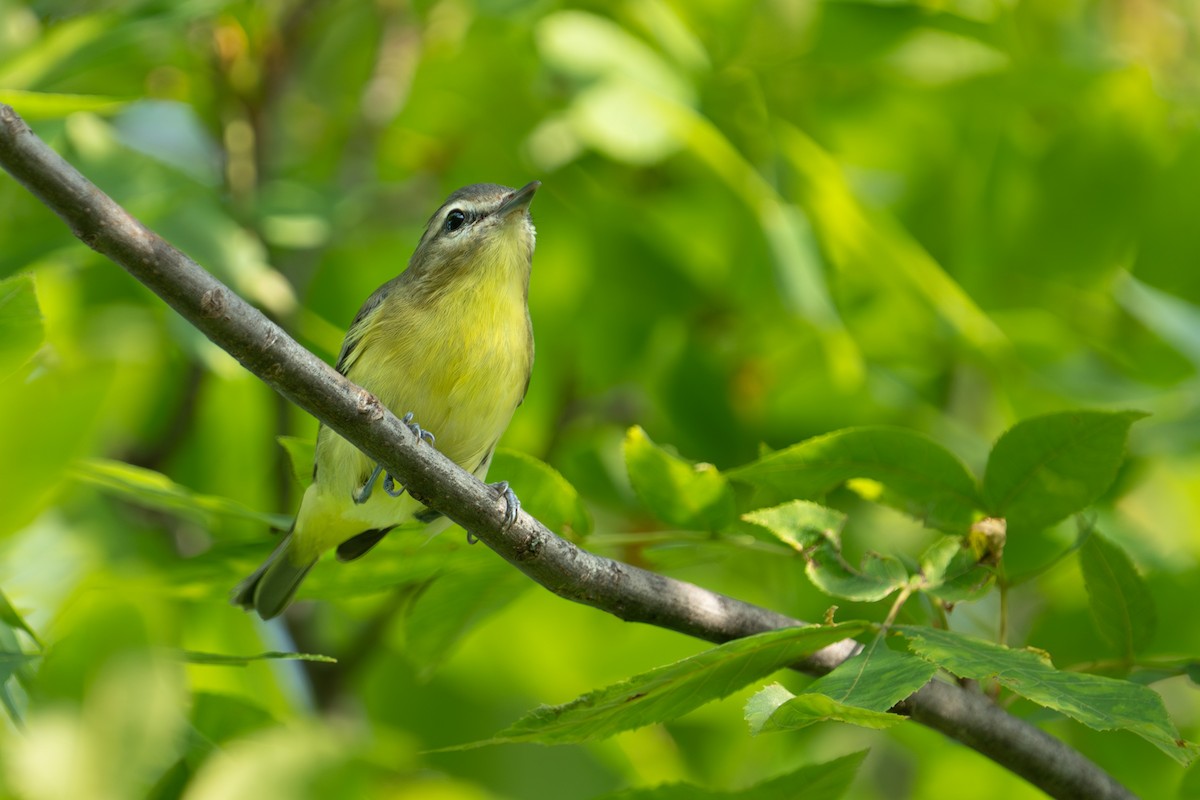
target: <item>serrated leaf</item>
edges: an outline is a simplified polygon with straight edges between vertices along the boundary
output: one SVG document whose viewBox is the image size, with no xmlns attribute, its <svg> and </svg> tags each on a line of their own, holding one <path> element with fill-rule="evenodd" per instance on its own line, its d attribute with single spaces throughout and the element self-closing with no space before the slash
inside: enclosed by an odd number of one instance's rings
<svg viewBox="0 0 1200 800">
<path fill-rule="evenodd" d="M 624 443 L 624 456 L 631 484 L 639 497 L 656 517 L 676 527 L 701 530 L 718 530 L 731 523 L 735 514 L 732 490 L 723 474 L 710 464 L 694 464 L 670 454 L 652 442 L 641 427 L 633 426 L 627 433 Z"/>
<path fill-rule="evenodd" d="M 783 542 L 799 552 L 803 552 L 827 539 L 839 540 L 841 531 L 846 521 L 846 514 L 809 501 L 796 500 L 770 508 L 757 509 L 742 515 L 742 519 L 765 528 Z"/>
<path fill-rule="evenodd" d="M 206 520 L 217 515 L 247 520 L 274 528 L 285 530 L 291 527 L 291 517 L 257 512 L 232 499 L 197 493 L 176 483 L 162 473 L 113 460 L 95 458 L 78 461 L 72 470 L 72 476 L 76 479 L 139 504 L 175 513 L 189 513 Z"/>
<path fill-rule="evenodd" d="M 837 800 L 845 795 L 868 751 L 863 750 L 823 763 L 806 765 L 792 771 L 755 785 L 728 791 L 709 789 L 691 784 L 679 783 L 647 788 L 628 789 L 603 795 L 595 800 L 794 800 L 799 797 L 805 800 Z"/>
<path fill-rule="evenodd" d="M 1081 566 L 1092 615 L 1099 632 L 1127 661 L 1132 661 L 1137 653 L 1149 643 L 1154 634 L 1157 618 L 1152 596 L 1128 555 L 1119 546 L 1092 530 L 1079 552 Z"/>
<path fill-rule="evenodd" d="M 496 451 L 489 472 L 490 480 L 502 479 L 508 481 L 526 509 L 550 529 L 567 538 L 585 537 L 592 532 L 592 517 L 575 487 L 553 467 L 527 454 L 501 448 Z"/>
<path fill-rule="evenodd" d="M 44 328 L 32 275 L 17 275 L 0 281 L 0 382 L 8 377 L 29 360 L 42 344 L 44 337 Z"/>
<path fill-rule="evenodd" d="M 870 479 L 884 488 L 876 500 L 923 521 L 928 526 L 952 533 L 966 533 L 979 502 L 974 479 L 957 457 L 927 437 L 907 430 L 880 426 L 848 429 L 813 438 L 774 453 L 728 473 L 731 479 L 769 488 L 792 498 L 819 499 L 836 487 L 854 479 Z"/>
<path fill-rule="evenodd" d="M 899 626 L 895 629 L 904 636 L 915 654 L 958 676 L 982 681 L 992 679 L 1011 691 L 1033 702 L 1061 713 L 1095 730 L 1127 730 L 1144 738 L 1181 764 L 1187 765 L 1200 756 L 1200 746 L 1182 739 L 1169 719 L 1161 697 L 1151 689 L 1131 682 L 1094 675 L 1056 670 L 1043 656 L 1030 651 L 1014 649 L 948 631 L 924 627 Z"/>
<path fill-rule="evenodd" d="M 337 659 L 329 656 L 317 654 L 272 651 L 246 656 L 242 656 L 192 651 L 181 651 L 181 658 L 188 663 L 203 665 L 243 667 L 253 662 L 267 660 L 294 660 L 325 663 L 337 663 Z"/>
<path fill-rule="evenodd" d="M 840 531 L 846 519 L 844 514 L 808 501 L 796 500 L 772 508 L 760 509 L 744 514 L 742 519 L 766 528 L 778 538 L 801 553 L 806 561 L 805 570 L 810 580 L 823 591 L 836 597 L 865 602 L 878 601 L 908 582 L 908 572 L 897 559 L 873 553 L 864 555 L 861 569 L 855 569 L 846 562 L 841 553 Z"/>
<path fill-rule="evenodd" d="M 946 602 L 958 602 L 975 599 L 983 595 L 991 586 L 995 577 L 995 568 L 981 563 L 980 556 L 964 536 L 945 536 L 935 542 L 921 555 L 920 562 L 924 580 L 923 591 Z"/>
<path fill-rule="evenodd" d="M 306 490 L 312 484 L 315 459 L 315 440 L 308 438 L 282 435 L 275 438 L 287 455 L 292 473 L 299 486 Z"/>
<path fill-rule="evenodd" d="M 926 684 L 938 669 L 923 659 L 890 649 L 877 638 L 862 652 L 846 661 L 808 686 L 804 693 L 793 697 L 782 695 L 786 690 L 781 687 L 768 693 L 760 692 L 747 705 L 746 716 L 753 733 L 802 728 L 815 722 L 835 720 L 872 728 L 891 727 L 903 718 L 885 712 Z"/>
<path fill-rule="evenodd" d="M 748 725 L 750 733 L 755 736 L 776 729 L 767 727 L 770 717 L 781 707 L 797 696 L 781 684 L 775 682 L 764 687 L 749 698 L 743 710 L 743 716 Z"/>
<path fill-rule="evenodd" d="M 454 748 L 461 749 L 508 742 L 536 742 L 546 744 L 566 744 L 611 736 L 620 732 L 674 719 L 707 703 L 724 697 L 837 641 L 860 634 L 869 627 L 866 622 L 851 622 L 830 626 L 809 626 L 776 630 L 729 642 L 675 663 L 658 668 L 588 694 L 560 706 L 543 706 L 533 711 L 491 739 Z"/>
<path fill-rule="evenodd" d="M 859 707 L 879 711 L 886 711 L 918 690 L 928 682 L 936 671 L 934 666 L 908 653 L 890 649 L 880 639 L 875 639 L 862 652 L 847 660 L 808 686 L 806 692 L 823 694 L 833 699 Z"/>
<path fill-rule="evenodd" d="M 786 730 L 796 730 L 821 722 L 842 722 L 873 729 L 885 729 L 904 721 L 904 717 L 884 712 L 871 710 L 839 702 L 823 694 L 806 692 L 796 696 L 779 684 L 773 684 L 751 697 L 745 708 L 745 716 L 753 735 Z"/>
<path fill-rule="evenodd" d="M 909 574 L 900 561 L 892 557 L 875 553 L 865 553 L 859 570 L 846 563 L 841 553 L 832 543 L 827 541 L 819 546 L 809 554 L 805 569 L 808 576 L 815 586 L 831 596 L 861 602 L 873 602 L 883 599 L 907 583 Z"/>
<path fill-rule="evenodd" d="M 996 443 L 989 456 L 982 491 L 989 513 L 1006 519 L 1010 530 L 1037 530 L 1056 523 L 1095 502 L 1111 484 L 1123 459 L 1128 431 L 1132 424 L 1147 415 L 1137 411 L 1111 412 L 1077 411 L 1051 414 L 1022 421 L 1004 433 Z"/>
</svg>

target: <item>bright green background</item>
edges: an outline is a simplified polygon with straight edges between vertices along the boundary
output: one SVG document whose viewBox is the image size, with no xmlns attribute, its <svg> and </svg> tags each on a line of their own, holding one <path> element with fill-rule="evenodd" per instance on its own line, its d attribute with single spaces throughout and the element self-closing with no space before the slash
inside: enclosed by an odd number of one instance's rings
<svg viewBox="0 0 1200 800">
<path fill-rule="evenodd" d="M 944 2 L 465 2 L 0 2 L 0 96 L 99 186 L 330 360 L 360 301 L 404 266 L 426 218 L 448 192 L 464 183 L 544 181 L 532 210 L 539 232 L 530 301 L 539 350 L 530 391 L 503 444 L 551 463 L 580 491 L 596 521 L 588 547 L 811 620 L 832 603 L 808 584 L 797 561 L 756 539 L 673 532 L 649 514 L 626 480 L 621 445 L 631 424 L 688 458 L 730 468 L 810 436 L 851 425 L 892 424 L 931 435 L 980 475 L 993 440 L 1018 419 L 1067 408 L 1142 409 L 1125 466 L 1093 517 L 1147 577 L 1159 624 L 1140 655 L 1148 659 L 1199 653 L 1200 531 L 1200 240 L 1195 187 L 1200 186 L 1200 20 L 1194 4 L 960 0 Z M 77 458 L 100 455 L 157 469 L 185 488 L 267 513 L 290 514 L 299 490 L 276 436 L 312 437 L 315 422 L 279 400 L 113 265 L 91 253 L 15 182 L 0 176 L 0 276 L 33 275 L 46 343 L 27 363 L 6 306 L 0 386 L 0 586 L 49 647 L 26 705 L 27 733 L 5 732 L 0 791 L 16 797 L 167 797 L 296 796 L 587 798 L 615 789 L 677 779 L 727 789 L 755 782 L 794 766 L 872 747 L 851 797 L 1039 797 L 1027 785 L 965 749 L 913 724 L 880 733 L 830 725 L 751 739 L 740 717 L 747 691 L 674 722 L 584 746 L 507 745 L 446 755 L 420 752 L 490 736 L 539 703 L 555 703 L 702 649 L 679 635 L 625 624 L 539 591 L 456 532 L 407 556 L 397 540 L 357 565 L 321 565 L 287 627 L 265 627 L 224 603 L 228 588 L 272 547 L 261 523 L 221 512 L 147 510 L 81 479 Z M 1048 649 L 1060 667 L 1122 655 L 1092 621 L 1077 560 L 1068 559 L 1012 592 L 1009 641 Z M 1049 716 L 1047 725 L 1144 796 L 1171 796 L 1183 771 L 1131 733 L 1096 733 Z M 845 549 L 914 557 L 930 538 L 909 520 L 839 492 L 831 500 L 849 513 Z M 239 655 L 291 648 L 337 656 L 339 665 L 178 666 L 164 647 Z M 1068 525 L 1009 538 L 1009 574 L 1034 571 L 1073 540 Z M 1200 737 L 1200 699 L 1183 676 L 1155 683 L 1185 737 Z M 957 628 L 995 637 L 995 596 L 954 610 Z M 838 617 L 882 618 L 887 608 L 843 603 Z M 450 572 L 411 605 L 432 564 Z M 435 629 L 454 614 L 462 629 Z"/>
</svg>

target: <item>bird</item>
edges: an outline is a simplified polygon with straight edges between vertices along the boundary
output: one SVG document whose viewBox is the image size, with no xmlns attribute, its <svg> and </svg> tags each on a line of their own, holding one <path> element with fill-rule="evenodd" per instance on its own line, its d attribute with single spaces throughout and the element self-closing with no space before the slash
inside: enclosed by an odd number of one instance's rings
<svg viewBox="0 0 1200 800">
<path fill-rule="evenodd" d="M 454 191 L 430 218 L 406 269 L 377 289 L 361 307 L 347 331 L 335 368 L 377 398 L 418 436 L 480 479 L 485 479 L 497 443 L 527 393 L 534 357 L 534 339 L 528 308 L 528 294 L 536 232 L 528 209 L 541 182 L 535 180 L 518 189 L 487 183 L 469 185 Z M 285 611 L 303 579 L 326 551 L 333 549 L 342 562 L 363 556 L 394 527 L 415 520 L 436 528 L 439 515 L 410 496 L 380 466 L 330 428 L 321 425 L 317 434 L 313 481 L 303 495 L 293 526 L 266 561 L 232 590 L 231 602 L 268 620 Z M 504 481 L 492 485 L 507 501 L 506 522 L 512 524 L 520 501 Z"/>
</svg>

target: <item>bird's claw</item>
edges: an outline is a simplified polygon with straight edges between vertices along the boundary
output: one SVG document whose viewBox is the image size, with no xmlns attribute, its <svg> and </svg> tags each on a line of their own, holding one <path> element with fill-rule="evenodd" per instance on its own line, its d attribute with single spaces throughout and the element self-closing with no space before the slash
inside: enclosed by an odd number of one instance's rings
<svg viewBox="0 0 1200 800">
<path fill-rule="evenodd" d="M 355 504 L 360 505 L 368 501 L 373 491 L 375 484 L 383 470 L 382 465 L 376 464 L 375 468 L 363 486 L 356 492 L 352 494 L 352 499 Z M 436 437 L 432 432 L 424 429 L 417 423 L 413 421 L 414 412 L 410 411 L 400 419 L 419 440 L 434 445 Z M 405 487 L 401 485 L 397 489 L 397 484 L 390 473 L 386 473 L 384 477 L 383 486 L 385 492 L 391 497 L 396 498 L 405 493 Z"/>
<path fill-rule="evenodd" d="M 521 506 L 520 502 L 506 480 L 488 485 L 505 501 L 506 507 L 501 532 L 507 532 L 516 522 Z M 479 538 L 468 530 L 466 536 L 468 544 L 475 544 Z"/>
<path fill-rule="evenodd" d="M 384 474 L 383 489 L 392 498 L 401 496 L 405 491 L 405 487 L 401 484 L 398 489 L 392 474 L 384 472 L 382 465 L 376 464 L 375 468 L 360 490 L 352 494 L 352 500 L 357 506 L 366 503 L 369 499 L 380 474 Z"/>
<path fill-rule="evenodd" d="M 506 532 L 514 525 L 518 517 L 521 507 L 520 501 L 510 487 L 507 481 L 501 481 L 490 485 L 505 500 L 506 506 L 504 521 L 500 531 Z"/>
<path fill-rule="evenodd" d="M 409 411 L 401 418 L 401 422 L 406 425 L 413 434 L 420 440 L 424 440 L 430 444 L 434 444 L 436 439 L 435 435 L 431 432 L 422 428 L 419 424 L 413 421 L 414 416 L 414 412 Z"/>
<path fill-rule="evenodd" d="M 383 469 L 381 465 L 377 464 L 369 477 L 358 492 L 352 493 L 352 500 L 357 506 L 366 503 L 372 494 L 374 486 L 379 476 Z M 392 480 L 389 474 L 387 481 Z"/>
</svg>

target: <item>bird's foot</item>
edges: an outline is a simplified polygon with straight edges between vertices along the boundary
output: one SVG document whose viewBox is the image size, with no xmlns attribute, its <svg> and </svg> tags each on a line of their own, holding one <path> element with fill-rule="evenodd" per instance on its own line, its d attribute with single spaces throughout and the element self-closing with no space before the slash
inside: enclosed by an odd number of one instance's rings
<svg viewBox="0 0 1200 800">
<path fill-rule="evenodd" d="M 435 435 L 431 432 L 422 428 L 419 424 L 413 421 L 414 413 L 410 410 L 401 418 L 401 422 L 406 425 L 413 434 L 420 440 L 424 440 L 430 444 L 434 444 L 436 439 Z"/>
<path fill-rule="evenodd" d="M 396 482 L 390 473 L 384 473 L 382 465 L 376 464 L 375 468 L 363 486 L 356 492 L 352 494 L 353 502 L 358 505 L 366 503 L 369 499 L 380 475 L 384 474 L 383 489 L 389 496 L 394 498 L 403 495 L 406 489 L 402 484 L 397 488 Z M 419 440 L 433 445 L 436 438 L 432 432 L 424 429 L 417 423 L 413 421 L 414 413 L 410 411 L 400 419 Z"/>
<path fill-rule="evenodd" d="M 392 475 L 389 472 L 385 477 L 383 484 L 384 491 L 391 497 L 395 498 L 401 496 L 405 491 L 405 487 L 401 484 L 398 489 Z"/>
<path fill-rule="evenodd" d="M 356 492 L 352 493 L 352 500 L 357 506 L 366 503 L 372 494 L 374 486 L 383 469 L 381 465 L 377 464 L 369 477 L 360 489 Z M 390 480 L 390 474 L 387 479 Z"/>
<path fill-rule="evenodd" d="M 498 496 L 505 500 L 506 505 L 504 521 L 501 527 L 502 532 L 508 531 L 516 521 L 521 507 L 520 502 L 506 480 L 488 485 L 497 492 Z M 479 539 L 468 530 L 466 536 L 468 544 L 475 544 Z"/>
<path fill-rule="evenodd" d="M 509 485 L 507 481 L 502 481 L 489 485 L 505 500 L 506 506 L 503 525 L 500 530 L 505 531 L 510 529 L 516 521 L 521 508 L 521 503 Z"/>
<path fill-rule="evenodd" d="M 369 477 L 360 489 L 351 495 L 353 502 L 358 505 L 366 503 L 372 494 L 375 485 L 380 475 L 384 474 L 383 489 L 392 498 L 401 496 L 405 491 L 403 484 L 398 487 L 392 475 L 384 472 L 382 465 L 377 464 Z"/>
</svg>

